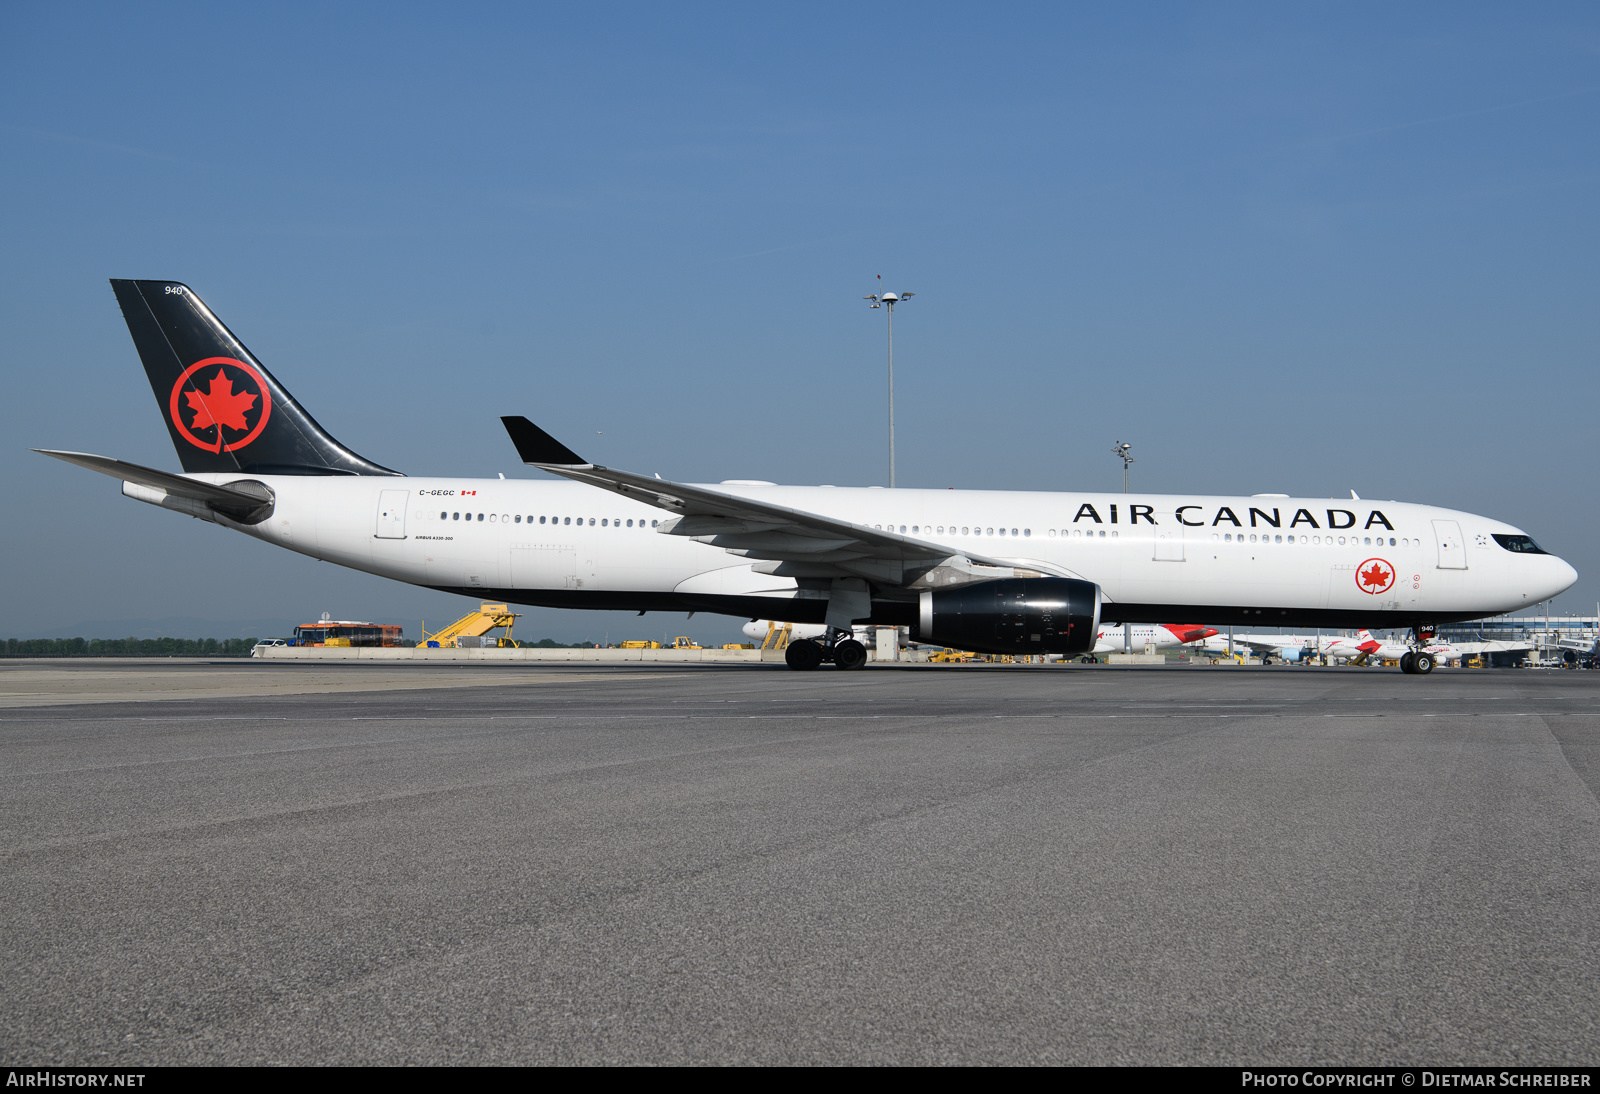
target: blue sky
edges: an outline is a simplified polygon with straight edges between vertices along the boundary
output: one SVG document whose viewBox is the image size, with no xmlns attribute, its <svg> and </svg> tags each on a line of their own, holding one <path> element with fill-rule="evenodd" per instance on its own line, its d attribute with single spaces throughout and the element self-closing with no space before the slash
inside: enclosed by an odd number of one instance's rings
<svg viewBox="0 0 1600 1094">
<path fill-rule="evenodd" d="M 165 468 L 177 463 L 105 279 L 154 276 L 189 282 L 332 432 L 368 458 L 413 473 L 522 475 L 496 418 L 522 412 L 597 461 L 698 481 L 740 477 L 847 484 L 884 482 L 883 319 L 859 298 L 883 284 L 919 294 L 896 316 L 899 476 L 902 486 L 1119 489 L 1113 441 L 1134 443 L 1136 489 L 1403 498 L 1485 513 L 1523 526 L 1584 575 L 1558 609 L 1593 611 L 1600 587 L 1593 477 L 1600 238 L 1600 10 L 1591 4 L 1161 4 L 882 8 L 851 6 L 428 6 L 8 5 L 0 9 L 1 429 L 13 469 L 2 486 L 0 635 L 36 635 L 82 619 L 441 618 L 464 602 L 311 562 L 118 497 L 114 482 L 26 453 L 29 446 L 87 449 Z M 524 629 L 571 640 L 629 631 L 624 618 L 535 611 Z M 730 638 L 734 625 L 696 617 L 691 633 Z"/>
</svg>

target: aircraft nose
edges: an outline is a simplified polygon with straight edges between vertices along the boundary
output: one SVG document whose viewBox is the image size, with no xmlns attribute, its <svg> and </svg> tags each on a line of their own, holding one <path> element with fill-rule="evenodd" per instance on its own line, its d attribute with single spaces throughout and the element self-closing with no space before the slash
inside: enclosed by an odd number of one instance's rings
<svg viewBox="0 0 1600 1094">
<path fill-rule="evenodd" d="M 1551 556 L 1550 590 L 1540 599 L 1547 599 L 1567 590 L 1577 582 L 1578 574 L 1574 567 L 1559 557 Z"/>
</svg>

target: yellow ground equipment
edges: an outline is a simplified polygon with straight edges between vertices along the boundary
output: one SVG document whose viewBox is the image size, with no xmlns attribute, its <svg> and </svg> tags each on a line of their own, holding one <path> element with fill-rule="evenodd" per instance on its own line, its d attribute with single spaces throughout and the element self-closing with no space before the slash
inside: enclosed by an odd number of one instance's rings
<svg viewBox="0 0 1600 1094">
<path fill-rule="evenodd" d="M 473 646 L 489 643 L 479 641 L 493 629 L 504 627 L 505 634 L 493 642 L 496 646 L 514 648 L 516 644 L 512 637 L 513 624 L 519 613 L 512 612 L 506 604 L 485 603 L 480 603 L 480 608 L 464 616 L 445 628 L 432 634 L 423 633 L 423 638 L 419 645 L 446 648 L 456 648 L 464 644 L 459 639 L 470 639 Z"/>
<path fill-rule="evenodd" d="M 633 640 L 621 642 L 621 648 L 626 649 L 660 649 L 662 645 L 658 642 L 652 641 Z"/>
<path fill-rule="evenodd" d="M 701 649 L 702 647 L 697 644 L 688 636 L 678 636 L 673 639 L 670 648 L 677 649 Z"/>
<path fill-rule="evenodd" d="M 768 631 L 760 649 L 765 650 L 785 650 L 789 644 L 793 628 L 793 622 L 770 622 Z"/>
</svg>

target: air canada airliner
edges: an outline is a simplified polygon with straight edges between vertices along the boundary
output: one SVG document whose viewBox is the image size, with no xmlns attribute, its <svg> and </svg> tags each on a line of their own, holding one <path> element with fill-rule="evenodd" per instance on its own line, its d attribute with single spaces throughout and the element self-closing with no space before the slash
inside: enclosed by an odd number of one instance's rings
<svg viewBox="0 0 1600 1094">
<path fill-rule="evenodd" d="M 1177 617 L 1228 626 L 1410 627 L 1414 640 L 1401 668 L 1424 675 L 1434 666 L 1423 646 L 1438 624 L 1501 614 L 1550 598 L 1574 584 L 1576 571 L 1518 529 L 1486 517 L 1412 503 L 1334 499 L 782 486 L 752 479 L 688 485 L 590 463 L 522 416 L 501 418 L 521 461 L 556 478 L 525 480 L 411 477 L 371 462 L 334 440 L 185 284 L 170 281 L 112 280 L 112 286 L 184 470 L 180 475 L 82 452 L 38 450 L 122 481 L 123 494 L 325 561 L 440 591 L 544 607 L 702 612 L 825 625 L 823 637 L 789 644 L 789 666 L 859 668 L 867 657 L 852 624 L 907 626 L 914 641 L 990 653 L 1079 654 L 1093 649 L 1101 623 L 1157 623 Z"/>
</svg>

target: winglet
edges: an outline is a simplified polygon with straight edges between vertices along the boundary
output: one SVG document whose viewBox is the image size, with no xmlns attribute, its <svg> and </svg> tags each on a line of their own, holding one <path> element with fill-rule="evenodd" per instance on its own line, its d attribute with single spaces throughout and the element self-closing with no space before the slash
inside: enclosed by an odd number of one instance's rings
<svg viewBox="0 0 1600 1094">
<path fill-rule="evenodd" d="M 593 466 L 523 416 L 502 416 L 501 420 L 522 461 L 529 465 Z"/>
</svg>

